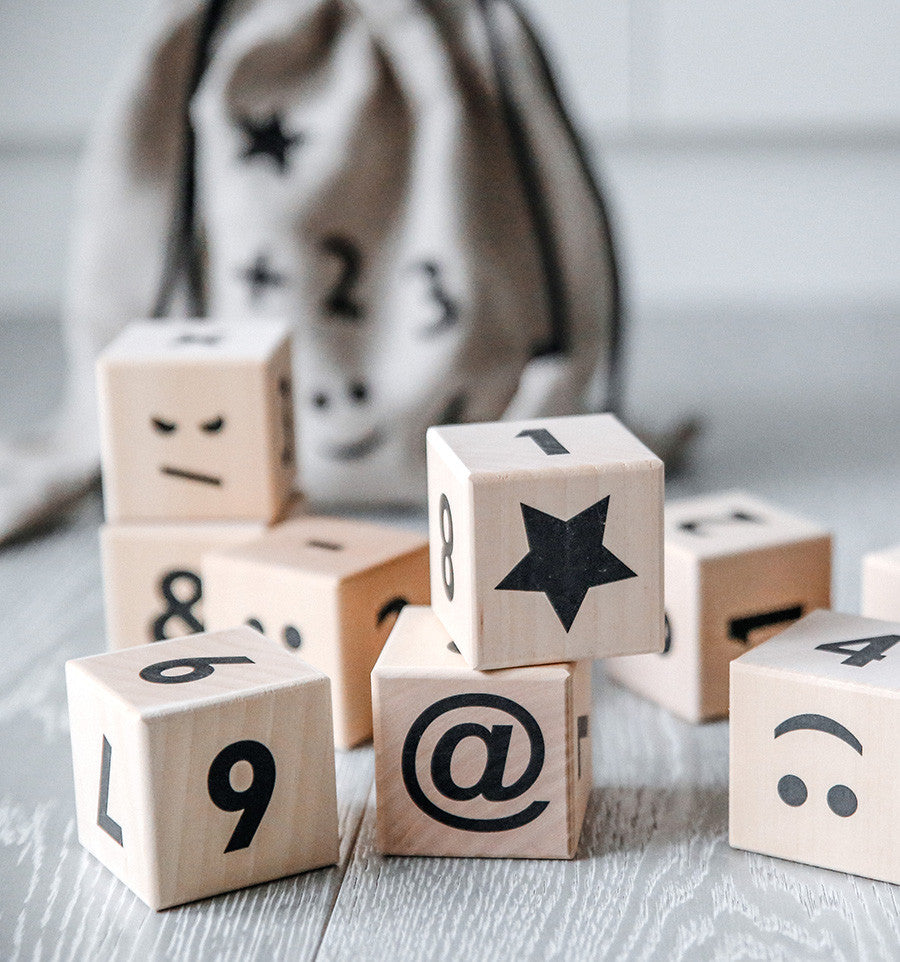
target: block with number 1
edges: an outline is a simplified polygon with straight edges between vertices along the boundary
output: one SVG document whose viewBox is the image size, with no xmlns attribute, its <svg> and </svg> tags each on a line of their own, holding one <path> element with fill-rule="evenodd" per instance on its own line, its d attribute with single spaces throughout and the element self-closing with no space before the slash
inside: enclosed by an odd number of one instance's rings
<svg viewBox="0 0 900 962">
<path fill-rule="evenodd" d="M 488 669 L 658 651 L 663 648 L 663 463 L 614 417 L 607 414 L 430 428 L 427 441 L 432 606 L 471 668 Z"/>
</svg>

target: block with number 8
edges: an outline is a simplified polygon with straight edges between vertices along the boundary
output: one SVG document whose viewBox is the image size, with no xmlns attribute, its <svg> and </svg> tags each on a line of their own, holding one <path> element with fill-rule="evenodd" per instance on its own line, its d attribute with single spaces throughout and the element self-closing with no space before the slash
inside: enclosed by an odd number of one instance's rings
<svg viewBox="0 0 900 962">
<path fill-rule="evenodd" d="M 339 851 L 329 681 L 325 675 L 275 647 L 250 627 L 227 631 L 201 634 L 71 661 L 66 666 L 78 830 L 81 843 L 152 908 L 159 909 L 335 863 Z"/>
<path fill-rule="evenodd" d="M 663 647 L 662 553 L 663 463 L 611 415 L 589 415 L 520 422 L 502 422 L 430 428 L 427 439 L 432 606 L 470 667 L 487 669 L 658 651 Z"/>
</svg>

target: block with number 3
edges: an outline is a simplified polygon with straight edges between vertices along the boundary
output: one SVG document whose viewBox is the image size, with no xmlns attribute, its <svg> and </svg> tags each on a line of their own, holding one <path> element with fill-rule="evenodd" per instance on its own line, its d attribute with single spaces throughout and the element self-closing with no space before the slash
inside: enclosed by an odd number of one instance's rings
<svg viewBox="0 0 900 962">
<path fill-rule="evenodd" d="M 339 852 L 329 681 L 325 675 L 275 647 L 252 628 L 244 627 L 230 631 L 201 634 L 71 661 L 66 666 L 78 830 L 81 843 L 152 908 L 159 909 L 334 863 Z"/>
<path fill-rule="evenodd" d="M 432 606 L 471 667 L 486 669 L 657 651 L 663 647 L 662 557 L 663 463 L 611 415 L 589 415 L 520 422 L 501 422 L 430 428 L 427 441 Z"/>
</svg>

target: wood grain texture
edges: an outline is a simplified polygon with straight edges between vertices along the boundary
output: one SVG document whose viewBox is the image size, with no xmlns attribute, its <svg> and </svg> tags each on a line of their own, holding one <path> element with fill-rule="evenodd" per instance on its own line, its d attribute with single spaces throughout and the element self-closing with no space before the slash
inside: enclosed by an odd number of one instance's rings
<svg viewBox="0 0 900 962">
<path fill-rule="evenodd" d="M 863 558 L 862 573 L 862 614 L 868 617 L 892 620 L 900 620 L 900 544 L 893 548 L 868 554 Z"/>
</svg>

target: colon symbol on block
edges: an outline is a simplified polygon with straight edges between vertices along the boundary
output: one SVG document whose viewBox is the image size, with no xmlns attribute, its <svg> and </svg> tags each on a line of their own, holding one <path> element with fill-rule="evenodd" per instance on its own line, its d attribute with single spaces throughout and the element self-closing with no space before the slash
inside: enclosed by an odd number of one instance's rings
<svg viewBox="0 0 900 962">
<path fill-rule="evenodd" d="M 402 775 L 407 792 L 417 807 L 437 822 L 460 830 L 474 832 L 497 832 L 519 828 L 537 819 L 549 805 L 548 800 L 533 800 L 524 805 L 515 803 L 534 786 L 544 767 L 545 745 L 542 731 L 532 714 L 512 699 L 488 693 L 463 693 L 438 700 L 419 715 L 407 733 L 402 752 Z M 479 800 L 479 817 L 462 814 L 465 804 Z M 478 709 L 478 723 L 472 720 L 472 708 Z"/>
</svg>

